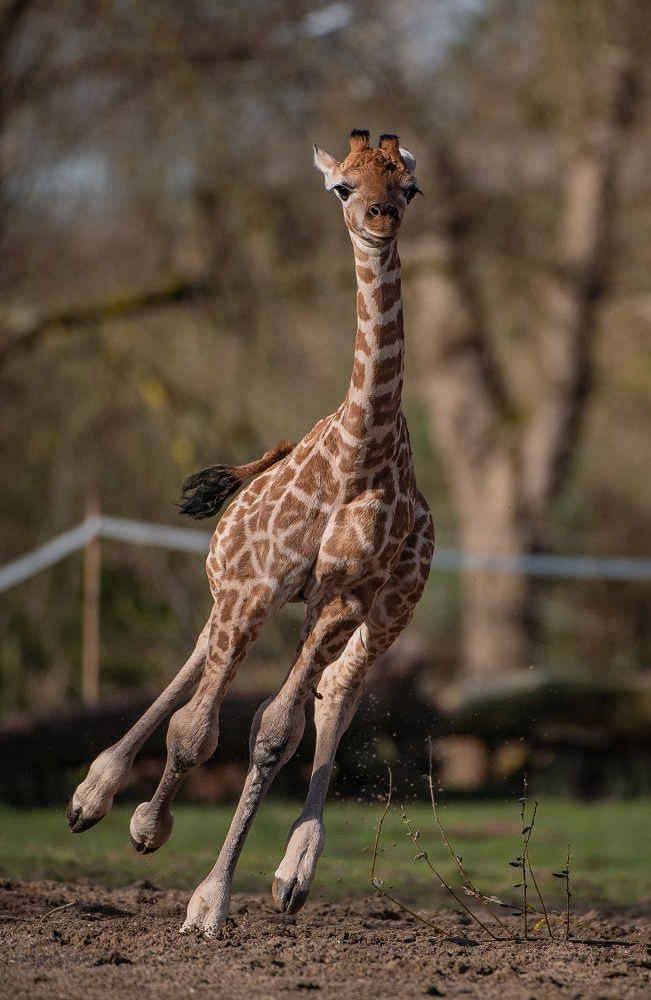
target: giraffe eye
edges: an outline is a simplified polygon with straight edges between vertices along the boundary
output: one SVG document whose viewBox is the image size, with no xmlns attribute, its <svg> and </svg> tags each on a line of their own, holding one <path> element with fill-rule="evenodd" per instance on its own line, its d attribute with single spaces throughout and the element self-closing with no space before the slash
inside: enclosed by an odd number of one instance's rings
<svg viewBox="0 0 651 1000">
<path fill-rule="evenodd" d="M 351 193 L 350 189 L 343 185 L 336 185 L 333 190 L 335 191 L 342 201 L 346 201 Z"/>
</svg>

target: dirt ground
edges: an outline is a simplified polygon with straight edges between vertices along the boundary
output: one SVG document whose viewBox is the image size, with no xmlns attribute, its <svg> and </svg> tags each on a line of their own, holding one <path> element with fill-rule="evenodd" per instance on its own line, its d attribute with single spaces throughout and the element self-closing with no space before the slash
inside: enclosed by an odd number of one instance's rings
<svg viewBox="0 0 651 1000">
<path fill-rule="evenodd" d="M 546 1000 L 551 997 L 620 999 L 651 998 L 651 918 L 640 913 L 587 915 L 590 923 L 621 943 L 590 944 L 541 939 L 527 943 L 482 939 L 465 915 L 427 913 L 427 918 L 443 923 L 453 936 L 445 939 L 380 897 L 345 903 L 310 903 L 294 918 L 277 913 L 269 899 L 254 895 L 235 895 L 229 919 L 221 935 L 211 940 L 179 934 L 189 894 L 158 890 L 145 882 L 121 890 L 92 885 L 0 879 L 0 998 L 38 1000 L 78 997 L 88 1000 L 192 998 L 196 1000 L 231 1000 L 313 995 L 334 1000 L 378 1000 L 382 998 L 455 997 L 509 1000 Z"/>
</svg>

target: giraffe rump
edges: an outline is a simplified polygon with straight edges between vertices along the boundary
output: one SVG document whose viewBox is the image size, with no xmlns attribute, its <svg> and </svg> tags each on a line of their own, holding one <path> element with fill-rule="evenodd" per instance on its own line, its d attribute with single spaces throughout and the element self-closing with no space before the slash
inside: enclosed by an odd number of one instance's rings
<svg viewBox="0 0 651 1000">
<path fill-rule="evenodd" d="M 182 514 L 197 520 L 205 519 L 216 515 L 228 498 L 236 492 L 246 480 L 263 472 L 290 453 L 295 446 L 293 442 L 283 440 L 263 455 L 261 459 L 241 466 L 212 465 L 190 476 L 185 482 L 182 489 L 182 497 L 178 505 Z"/>
</svg>

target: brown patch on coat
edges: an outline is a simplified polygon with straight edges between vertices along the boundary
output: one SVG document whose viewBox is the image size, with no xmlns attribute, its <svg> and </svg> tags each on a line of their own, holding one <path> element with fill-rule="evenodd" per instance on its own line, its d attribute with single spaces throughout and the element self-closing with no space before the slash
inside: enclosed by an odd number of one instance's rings
<svg viewBox="0 0 651 1000">
<path fill-rule="evenodd" d="M 366 364 L 356 355 L 351 376 L 351 382 L 355 389 L 360 390 L 362 389 L 365 383 L 366 375 Z"/>
</svg>

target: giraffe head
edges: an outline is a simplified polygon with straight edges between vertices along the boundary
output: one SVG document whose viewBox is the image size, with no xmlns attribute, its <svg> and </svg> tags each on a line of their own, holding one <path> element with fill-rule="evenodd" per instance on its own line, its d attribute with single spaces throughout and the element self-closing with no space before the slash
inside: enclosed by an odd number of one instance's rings
<svg viewBox="0 0 651 1000">
<path fill-rule="evenodd" d="M 351 235 L 358 237 L 366 246 L 377 247 L 384 246 L 396 237 L 408 204 L 419 190 L 414 173 L 416 162 L 412 152 L 400 147 L 397 135 L 385 134 L 380 137 L 379 148 L 370 148 L 368 131 L 353 130 L 350 140 L 351 151 L 341 163 L 328 153 L 314 146 L 315 165 L 324 175 L 327 190 L 333 190 L 342 203 L 345 221 Z"/>
</svg>

